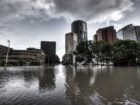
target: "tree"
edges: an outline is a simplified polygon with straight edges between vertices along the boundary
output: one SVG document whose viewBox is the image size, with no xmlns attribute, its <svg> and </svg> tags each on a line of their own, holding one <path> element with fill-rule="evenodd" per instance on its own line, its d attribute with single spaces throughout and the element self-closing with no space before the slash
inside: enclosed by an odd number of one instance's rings
<svg viewBox="0 0 140 105">
<path fill-rule="evenodd" d="M 87 64 L 91 62 L 92 62 L 92 57 L 93 59 L 92 54 L 92 43 L 93 45 L 92 41 L 84 42 L 84 41 L 78 44 L 75 52 L 74 53 L 76 56 L 75 60 L 76 58 L 76 62 L 81 62 L 79 63 L 84 62 L 84 64 Z"/>
<path fill-rule="evenodd" d="M 101 50 L 102 55 L 103 59 L 103 61 L 105 61 L 108 66 L 109 62 L 111 62 L 112 58 L 112 45 L 108 43 L 104 43 Z"/>
<path fill-rule="evenodd" d="M 84 42 L 82 42 L 78 45 L 75 53 L 76 57 L 76 62 L 85 62 L 83 63 L 87 64 L 91 62 L 92 62 L 93 57 L 97 62 L 98 65 L 100 61 L 101 65 L 104 63 L 109 64 L 111 61 L 114 65 L 121 66 L 126 66 L 130 65 L 131 66 L 136 65 L 140 65 L 140 43 L 136 42 L 137 41 L 127 40 L 120 40 L 112 44 L 106 43 L 102 41 L 96 42 L 97 43 L 92 43 L 92 41 Z"/>
<path fill-rule="evenodd" d="M 124 65 L 122 66 L 129 65 L 135 65 L 137 64 L 136 59 L 139 59 L 139 53 L 140 55 L 139 51 L 140 53 L 139 45 L 140 47 L 139 43 L 136 42 L 131 40 L 120 40 L 113 44 L 113 61 L 114 65 Z"/>
<path fill-rule="evenodd" d="M 103 49 L 106 43 L 102 41 L 99 41 L 93 44 L 93 53 L 95 60 L 96 58 L 97 64 L 98 66 L 99 60 L 102 64 L 103 60 L 103 52 L 104 50 Z"/>
</svg>

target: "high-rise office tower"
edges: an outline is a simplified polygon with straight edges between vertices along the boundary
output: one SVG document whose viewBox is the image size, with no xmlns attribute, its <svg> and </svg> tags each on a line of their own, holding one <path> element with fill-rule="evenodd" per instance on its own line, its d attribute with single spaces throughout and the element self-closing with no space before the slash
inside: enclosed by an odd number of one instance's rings
<svg viewBox="0 0 140 105">
<path fill-rule="evenodd" d="M 76 52 L 77 42 L 77 34 L 75 33 L 69 32 L 71 33 L 67 33 L 65 36 L 65 55 L 63 57 L 63 63 L 66 64 L 74 64 L 75 62 L 75 55 L 73 54 L 75 50 Z"/>
<path fill-rule="evenodd" d="M 82 42 L 83 41 L 87 41 L 88 37 L 87 39 L 87 23 L 81 20 L 76 20 L 78 21 L 75 21 L 72 23 L 71 28 L 72 32 L 77 34 L 78 43 Z"/>
<path fill-rule="evenodd" d="M 132 24 L 130 24 L 126 26 L 121 29 L 117 32 L 117 36 L 119 39 L 128 40 L 132 40 L 140 42 L 140 26 L 135 26 Z"/>
<path fill-rule="evenodd" d="M 46 57 L 45 58 L 45 62 L 49 64 L 54 64 L 59 62 L 59 58 L 56 54 L 56 42 L 48 41 L 42 41 L 41 44 L 41 49 L 44 53 Z"/>
<path fill-rule="evenodd" d="M 41 44 L 41 50 L 43 50 L 43 52 L 47 55 L 56 55 L 56 42 L 48 41 L 42 41 Z"/>
<path fill-rule="evenodd" d="M 100 41 L 104 41 L 104 42 L 112 44 L 113 43 L 117 41 L 116 32 L 116 31 L 113 26 L 109 26 L 111 27 L 107 27 L 100 29 L 98 29 L 95 36 L 94 37 L 94 42 Z"/>
<path fill-rule="evenodd" d="M 65 37 L 65 51 L 66 49 L 65 53 L 68 54 L 73 54 L 74 51 L 76 51 L 77 43 L 77 34 L 73 33 L 67 33 Z"/>
</svg>

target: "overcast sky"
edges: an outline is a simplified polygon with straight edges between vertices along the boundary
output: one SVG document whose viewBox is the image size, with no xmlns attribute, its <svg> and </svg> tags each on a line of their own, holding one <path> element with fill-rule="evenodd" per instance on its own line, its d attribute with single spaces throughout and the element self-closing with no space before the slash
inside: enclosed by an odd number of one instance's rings
<svg viewBox="0 0 140 105">
<path fill-rule="evenodd" d="M 116 29 L 117 30 L 131 23 L 135 25 L 140 25 L 140 0 L 0 0 L 0 44 L 7 45 L 7 40 L 11 40 L 11 47 L 15 48 L 16 49 L 24 49 L 28 47 L 31 47 L 40 48 L 40 41 L 56 41 L 57 43 L 57 53 L 60 57 L 61 56 L 65 53 L 65 34 L 71 31 L 71 22 L 75 20 L 80 19 L 86 21 L 88 24 L 88 39 L 92 40 L 95 33 L 98 28 L 106 27 L 107 26 L 114 25 Z"/>
</svg>

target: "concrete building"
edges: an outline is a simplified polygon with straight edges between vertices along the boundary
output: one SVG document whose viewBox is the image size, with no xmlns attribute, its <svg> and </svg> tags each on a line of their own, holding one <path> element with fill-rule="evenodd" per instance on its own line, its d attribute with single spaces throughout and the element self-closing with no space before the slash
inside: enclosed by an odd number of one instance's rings
<svg viewBox="0 0 140 105">
<path fill-rule="evenodd" d="M 78 21 L 74 21 L 71 26 L 71 30 L 72 32 L 77 34 L 78 43 L 80 43 L 82 41 L 87 41 L 88 40 L 87 35 L 87 23 L 81 20 L 76 20 Z"/>
<path fill-rule="evenodd" d="M 56 55 L 56 42 L 50 41 L 41 41 L 41 48 L 46 55 Z"/>
<path fill-rule="evenodd" d="M 119 40 L 123 40 L 124 39 L 123 35 L 123 31 L 121 30 L 120 29 L 117 33 L 117 39 Z"/>
<path fill-rule="evenodd" d="M 65 54 L 63 58 L 63 61 L 68 64 L 72 64 L 75 63 L 75 57 L 73 53 L 75 50 L 76 52 L 77 43 L 78 45 L 77 38 L 77 34 L 75 33 L 70 32 L 72 33 L 67 33 L 65 36 Z"/>
<path fill-rule="evenodd" d="M 98 41 L 96 33 L 93 37 L 93 42 L 97 42 Z"/>
<path fill-rule="evenodd" d="M 67 33 L 65 36 L 65 51 L 66 49 L 65 53 L 68 54 L 74 54 L 72 53 L 76 50 L 77 44 L 77 34 L 73 33 Z"/>
<path fill-rule="evenodd" d="M 100 41 L 104 41 L 104 42 L 112 44 L 113 43 L 117 41 L 116 32 L 116 31 L 113 26 L 109 26 L 111 27 L 101 28 L 103 29 L 98 29 L 94 37 L 94 42 Z"/>
<path fill-rule="evenodd" d="M 8 47 L 4 46 L 5 45 L 0 45 L 0 56 L 2 54 L 6 54 L 8 49 Z M 9 52 L 10 51 L 13 49 L 11 48 L 9 48 Z"/>
<path fill-rule="evenodd" d="M 139 41 L 140 43 L 140 26 L 135 26 L 135 30 L 138 43 Z"/>
<path fill-rule="evenodd" d="M 3 64 L 5 63 L 6 56 L 4 55 L 7 55 L 8 47 L 4 46 L 5 45 L 0 45 L 0 64 L 4 63 Z M 11 48 L 9 48 L 9 51 L 14 50 Z"/>
<path fill-rule="evenodd" d="M 74 64 L 75 62 L 75 57 L 73 53 L 75 50 L 76 52 L 76 48 L 79 43 L 83 41 L 88 41 L 87 34 L 87 23 L 81 20 L 76 20 L 78 21 L 74 21 L 71 25 L 71 32 L 66 34 L 65 37 L 65 55 L 63 57 L 63 64 Z"/>
<path fill-rule="evenodd" d="M 121 29 L 117 32 L 117 35 L 118 39 L 127 40 L 131 40 L 138 41 L 139 43 L 140 39 L 140 26 L 135 26 L 132 24 L 130 24 L 126 26 Z"/>
<path fill-rule="evenodd" d="M 44 63 L 45 59 L 43 58 L 45 58 L 43 53 L 42 50 L 33 48 L 27 48 L 27 50 L 15 50 L 11 48 L 9 50 L 8 64 L 15 65 L 38 65 Z M 5 63 L 5 59 L 7 54 L 7 50 L 8 48 L 6 46 L 0 45 L 0 65 L 3 65 Z"/>
<path fill-rule="evenodd" d="M 44 53 L 46 57 L 45 58 L 45 62 L 49 64 L 55 64 L 60 62 L 60 60 L 58 56 L 56 54 L 56 42 L 50 41 L 42 41 L 41 44 L 41 49 Z"/>
<path fill-rule="evenodd" d="M 62 59 L 62 63 L 65 65 L 70 64 L 74 64 L 75 62 L 75 56 L 72 54 L 64 54 L 63 58 Z"/>
<path fill-rule="evenodd" d="M 43 52 L 39 49 L 31 48 L 27 48 L 27 50 L 12 50 L 9 55 L 9 60 L 7 61 L 11 64 L 18 64 L 18 63 L 22 65 L 28 65 L 41 64 L 45 62 L 43 61 L 45 61 Z"/>
</svg>

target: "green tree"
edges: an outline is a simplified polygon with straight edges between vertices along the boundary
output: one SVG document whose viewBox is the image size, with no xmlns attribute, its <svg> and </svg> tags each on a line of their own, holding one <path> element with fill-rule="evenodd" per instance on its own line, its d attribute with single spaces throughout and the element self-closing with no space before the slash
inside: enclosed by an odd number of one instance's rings
<svg viewBox="0 0 140 105">
<path fill-rule="evenodd" d="M 93 44 L 93 53 L 94 57 L 97 62 L 98 65 L 99 63 L 100 61 L 102 63 L 104 59 L 103 51 L 105 51 L 103 49 L 106 43 L 102 41 L 99 41 Z"/>
<path fill-rule="evenodd" d="M 101 50 L 102 56 L 103 59 L 102 59 L 105 63 L 106 61 L 107 66 L 109 63 L 110 61 L 111 63 L 112 57 L 112 45 L 108 43 L 104 43 Z"/>
<path fill-rule="evenodd" d="M 112 44 L 106 43 L 102 41 L 96 42 L 97 43 L 92 43 L 92 41 L 84 42 L 82 42 L 78 45 L 75 53 L 76 57 L 76 62 L 85 62 L 83 63 L 87 64 L 93 61 L 91 60 L 94 59 L 98 62 L 97 63 L 98 65 L 100 61 L 101 65 L 103 63 L 109 64 L 111 62 L 115 65 L 121 66 L 120 65 L 124 66 L 131 65 L 140 65 L 140 43 L 136 42 L 137 41 L 127 40 L 120 40 Z"/>
<path fill-rule="evenodd" d="M 140 47 L 139 43 L 135 42 L 136 41 L 126 40 L 119 40 L 121 41 L 116 41 L 118 42 L 114 43 L 113 48 L 113 61 L 114 65 L 124 65 L 122 66 L 129 65 L 136 65 L 137 63 L 137 61 L 135 60 L 139 59 L 139 53 L 140 55 L 139 51 L 140 51 L 139 47 Z"/>
<path fill-rule="evenodd" d="M 81 62 L 79 63 L 84 62 L 86 64 L 90 63 L 91 61 L 92 63 L 92 57 L 93 59 L 92 55 L 93 57 L 92 53 L 92 49 L 93 45 L 92 41 L 87 41 L 89 42 L 82 42 L 78 44 L 75 52 L 74 53 L 76 56 L 75 60 L 76 58 L 76 62 Z"/>
</svg>

